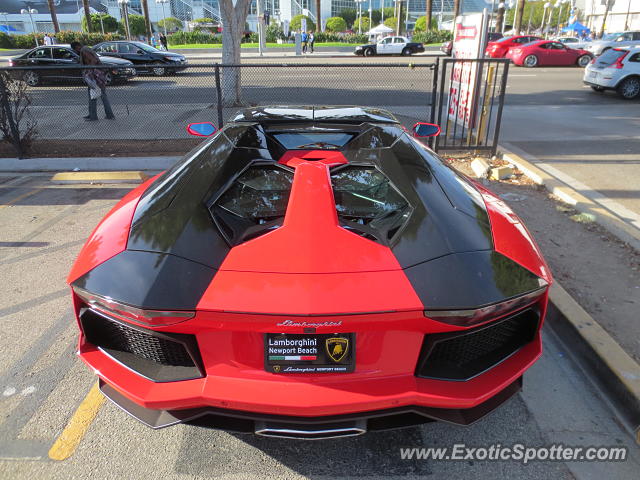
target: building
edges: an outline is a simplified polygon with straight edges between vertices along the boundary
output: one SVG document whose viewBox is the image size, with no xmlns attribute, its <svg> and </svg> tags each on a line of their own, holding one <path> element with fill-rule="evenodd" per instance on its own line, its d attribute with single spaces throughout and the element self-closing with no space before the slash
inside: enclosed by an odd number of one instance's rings
<svg viewBox="0 0 640 480">
<path fill-rule="evenodd" d="M 47 0 L 1 0 L 0 5 L 0 26 L 6 26 L 11 32 L 24 33 L 35 31 L 43 33 L 53 31 L 53 27 L 48 9 Z M 152 25 L 163 19 L 163 15 L 176 17 L 187 23 L 192 20 L 205 17 L 220 20 L 219 0 L 169 0 L 165 3 L 158 3 L 154 0 L 147 0 Z M 277 21 L 289 21 L 296 15 L 307 12 L 316 22 L 315 0 L 261 0 L 263 9 L 271 14 L 271 18 Z M 80 30 L 83 13 L 82 0 L 60 0 L 60 5 L 56 7 L 58 21 L 62 30 Z M 324 21 L 329 17 L 339 15 L 342 10 L 347 8 L 358 9 L 355 0 L 321 0 L 321 16 Z M 117 0 L 90 0 L 90 8 L 92 12 L 106 12 L 118 19 L 121 19 L 121 6 Z M 426 0 L 401 0 L 408 3 L 409 7 L 404 19 L 410 30 L 418 17 L 425 16 Z M 453 0 L 433 0 L 433 15 L 441 21 L 451 19 L 453 8 Z M 480 12 L 484 8 L 491 9 L 492 0 L 461 0 L 462 13 Z M 394 0 L 366 0 L 362 5 L 363 16 L 368 16 L 369 6 L 374 9 L 394 7 Z M 257 30 L 256 0 L 253 0 L 247 22 L 251 30 Z M 142 14 L 140 0 L 128 0 L 128 7 L 130 14 Z M 29 15 L 19 13 L 24 8 L 27 3 L 39 13 Z M 618 4 L 625 0 L 617 0 Z"/>
<path fill-rule="evenodd" d="M 640 30 L 640 0 L 612 0 L 613 4 L 610 8 L 605 25 L 605 32 L 609 33 L 620 32 L 627 30 Z M 603 0 L 582 0 L 584 4 L 581 21 L 594 31 L 599 32 L 603 23 L 606 7 Z"/>
</svg>

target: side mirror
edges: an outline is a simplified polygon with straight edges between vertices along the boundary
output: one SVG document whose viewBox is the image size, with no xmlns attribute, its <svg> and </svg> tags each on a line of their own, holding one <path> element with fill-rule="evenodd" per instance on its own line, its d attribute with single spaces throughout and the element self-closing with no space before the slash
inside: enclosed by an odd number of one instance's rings
<svg viewBox="0 0 640 480">
<path fill-rule="evenodd" d="M 431 137 L 439 135 L 441 130 L 439 125 L 430 123 L 418 122 L 413 127 L 413 133 L 414 137 Z"/>
<path fill-rule="evenodd" d="M 192 135 L 197 136 L 207 137 L 213 135 L 217 130 L 214 124 L 207 122 L 201 123 L 193 123 L 189 124 L 186 128 L 187 132 Z"/>
</svg>

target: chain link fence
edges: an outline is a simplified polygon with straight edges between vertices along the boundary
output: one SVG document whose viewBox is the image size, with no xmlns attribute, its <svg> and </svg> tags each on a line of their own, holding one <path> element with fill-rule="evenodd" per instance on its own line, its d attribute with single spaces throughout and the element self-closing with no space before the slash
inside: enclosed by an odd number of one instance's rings
<svg viewBox="0 0 640 480">
<path fill-rule="evenodd" d="M 356 105 L 390 110 L 408 125 L 416 121 L 432 120 L 437 78 L 437 63 L 423 64 L 291 64 L 191 65 L 178 72 L 152 70 L 156 65 L 143 72 L 144 66 L 136 65 L 137 75 L 127 80 L 123 68 L 101 67 L 108 72 L 111 83 L 106 89 L 116 120 L 106 120 L 100 99 L 98 103 L 99 121 L 89 122 L 82 118 L 88 114 L 88 90 L 81 77 L 81 70 L 77 67 L 16 67 L 4 69 L 15 79 L 30 83 L 27 92 L 31 97 L 30 113 L 37 122 L 38 139 L 98 139 L 149 140 L 186 138 L 185 126 L 192 122 L 211 121 L 219 125 L 240 108 L 262 105 Z M 239 88 L 234 88 L 234 78 L 239 75 Z"/>
</svg>

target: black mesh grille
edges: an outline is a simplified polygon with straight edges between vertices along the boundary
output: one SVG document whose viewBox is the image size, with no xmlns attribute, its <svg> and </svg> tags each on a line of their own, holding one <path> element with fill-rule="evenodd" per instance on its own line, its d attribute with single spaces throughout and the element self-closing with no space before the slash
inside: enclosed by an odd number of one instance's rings
<svg viewBox="0 0 640 480">
<path fill-rule="evenodd" d="M 102 349 L 124 364 L 148 377 L 158 381 L 168 381 L 201 376 L 199 367 L 194 360 L 194 355 L 199 364 L 199 356 L 197 348 L 197 343 L 192 335 L 162 333 L 126 325 L 92 310 L 87 309 L 81 312 L 81 320 L 83 332 L 88 342 Z"/>
<path fill-rule="evenodd" d="M 417 371 L 417 375 L 423 377 L 453 380 L 465 380 L 473 377 L 496 365 L 533 340 L 538 326 L 539 314 L 535 309 L 530 309 L 502 320 L 467 331 L 442 334 L 427 335 L 424 341 Z"/>
</svg>

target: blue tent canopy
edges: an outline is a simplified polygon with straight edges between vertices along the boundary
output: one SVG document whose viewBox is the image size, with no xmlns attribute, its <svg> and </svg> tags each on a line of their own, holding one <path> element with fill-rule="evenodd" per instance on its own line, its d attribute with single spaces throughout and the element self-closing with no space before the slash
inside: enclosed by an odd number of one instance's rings
<svg viewBox="0 0 640 480">
<path fill-rule="evenodd" d="M 571 31 L 590 33 L 590 29 L 577 21 L 574 22 L 561 29 L 562 32 L 573 32 Z"/>
<path fill-rule="evenodd" d="M 0 25 L 0 32 L 4 33 L 8 33 L 17 32 L 18 30 L 13 27 L 9 25 Z"/>
</svg>

